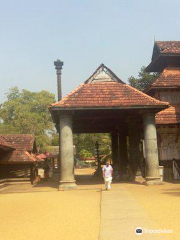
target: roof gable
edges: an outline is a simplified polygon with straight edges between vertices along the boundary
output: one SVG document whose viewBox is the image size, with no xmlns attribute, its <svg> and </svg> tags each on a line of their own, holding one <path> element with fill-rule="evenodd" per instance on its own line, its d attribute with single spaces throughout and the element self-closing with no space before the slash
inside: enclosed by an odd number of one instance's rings
<svg viewBox="0 0 180 240">
<path fill-rule="evenodd" d="M 108 68 L 102 64 L 93 74 L 90 78 L 72 92 L 65 97 L 60 101 L 54 104 L 52 104 L 50 108 L 56 107 L 61 108 L 109 108 L 119 108 L 123 107 L 123 108 L 127 107 L 131 108 L 138 107 L 150 107 L 148 106 L 155 107 L 160 106 L 164 108 L 167 104 L 157 100 L 143 93 L 123 82 Z M 106 80 L 110 78 L 112 80 Z"/>
<path fill-rule="evenodd" d="M 97 82 L 118 82 L 124 84 L 124 82 L 120 79 L 107 67 L 103 64 L 101 64 L 95 71 L 85 82 L 87 84 L 89 84 Z"/>
</svg>

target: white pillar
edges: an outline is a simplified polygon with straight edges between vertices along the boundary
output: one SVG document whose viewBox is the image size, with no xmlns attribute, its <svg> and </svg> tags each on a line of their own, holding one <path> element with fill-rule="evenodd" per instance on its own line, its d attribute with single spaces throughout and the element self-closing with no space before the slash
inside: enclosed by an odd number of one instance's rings
<svg viewBox="0 0 180 240">
<path fill-rule="evenodd" d="M 161 180 L 160 182 L 159 167 L 158 150 L 157 141 L 157 137 L 155 121 L 155 114 L 153 113 L 148 113 L 143 116 L 144 126 L 144 139 L 145 149 L 146 175 L 146 183 L 147 185 L 158 184 L 162 184 Z"/>
<path fill-rule="evenodd" d="M 74 162 L 73 143 L 72 123 L 72 117 L 67 115 L 65 116 L 61 116 L 60 119 L 60 162 L 61 160 L 60 165 L 60 181 L 59 190 L 63 190 L 76 189 L 77 187 L 76 183 L 75 185 L 74 170 Z"/>
</svg>

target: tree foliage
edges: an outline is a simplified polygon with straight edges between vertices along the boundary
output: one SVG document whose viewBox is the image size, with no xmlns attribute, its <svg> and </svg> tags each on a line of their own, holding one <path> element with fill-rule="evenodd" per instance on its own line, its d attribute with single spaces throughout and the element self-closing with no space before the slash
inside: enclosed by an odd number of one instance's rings
<svg viewBox="0 0 180 240">
<path fill-rule="evenodd" d="M 145 68 L 147 67 L 143 66 L 138 74 L 138 77 L 136 78 L 133 76 L 129 77 L 128 80 L 129 84 L 133 87 L 141 91 L 144 91 L 159 75 L 158 73 L 149 73 L 145 72 Z"/>
<path fill-rule="evenodd" d="M 89 158 L 93 156 L 94 155 L 85 149 L 83 149 L 79 152 L 79 156 L 82 158 Z"/>
<path fill-rule="evenodd" d="M 107 155 L 111 153 L 111 142 L 110 135 L 106 133 L 99 133 L 95 134 L 78 134 L 74 135 L 74 143 L 76 146 L 77 153 L 78 157 L 82 157 L 82 153 L 84 153 L 84 150 L 91 154 L 91 156 L 94 156 L 96 147 L 95 146 L 96 141 L 98 141 L 99 145 L 99 151 L 100 155 Z"/>
<path fill-rule="evenodd" d="M 0 133 L 14 133 L 31 134 L 35 134 L 37 140 L 37 144 L 41 147 L 50 144 L 50 137 L 49 133 L 51 133 L 54 128 L 48 108 L 51 103 L 55 102 L 55 95 L 46 91 L 34 92 L 29 91 L 24 89 L 21 91 L 16 87 L 12 87 L 6 95 L 7 99 L 1 106 L 0 115 L 2 122 L 0 125 Z"/>
</svg>

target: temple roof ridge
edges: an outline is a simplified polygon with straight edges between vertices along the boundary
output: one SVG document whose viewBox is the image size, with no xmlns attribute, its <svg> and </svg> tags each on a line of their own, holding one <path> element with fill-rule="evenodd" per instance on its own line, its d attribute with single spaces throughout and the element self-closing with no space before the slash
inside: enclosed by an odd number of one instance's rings
<svg viewBox="0 0 180 240">
<path fill-rule="evenodd" d="M 131 108 L 142 107 L 151 107 L 158 106 L 164 108 L 166 107 L 168 103 L 162 102 L 151 97 L 142 92 L 123 82 L 108 68 L 102 63 L 96 70 L 90 77 L 90 78 L 67 95 L 60 101 L 50 105 L 50 111 L 54 107 L 70 109 L 71 108 L 75 109 L 78 108 L 125 108 L 129 107 Z M 100 76 L 98 79 L 98 74 L 105 69 L 108 73 L 107 78 L 103 81 Z M 107 80 L 108 76 L 112 78 L 111 80 Z"/>
</svg>

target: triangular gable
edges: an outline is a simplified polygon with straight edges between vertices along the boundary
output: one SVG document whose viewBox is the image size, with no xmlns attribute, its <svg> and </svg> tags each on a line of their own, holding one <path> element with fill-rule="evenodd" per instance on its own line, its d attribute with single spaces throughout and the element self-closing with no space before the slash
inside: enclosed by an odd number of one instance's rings
<svg viewBox="0 0 180 240">
<path fill-rule="evenodd" d="M 110 108 L 114 107 L 115 108 L 128 107 L 132 108 L 137 107 L 141 107 L 158 106 L 163 108 L 167 108 L 167 103 L 162 102 L 151 97 L 123 82 L 108 68 L 102 64 L 91 76 L 90 78 L 73 91 L 67 95 L 60 101 L 51 105 L 50 109 L 52 110 L 53 107 L 66 108 L 66 109 L 71 108 L 75 109 L 76 108 Z"/>
<path fill-rule="evenodd" d="M 117 77 L 112 71 L 103 64 L 102 63 L 90 77 L 89 79 L 84 82 L 87 84 L 89 84 L 97 82 L 114 82 L 125 83 Z"/>
</svg>

